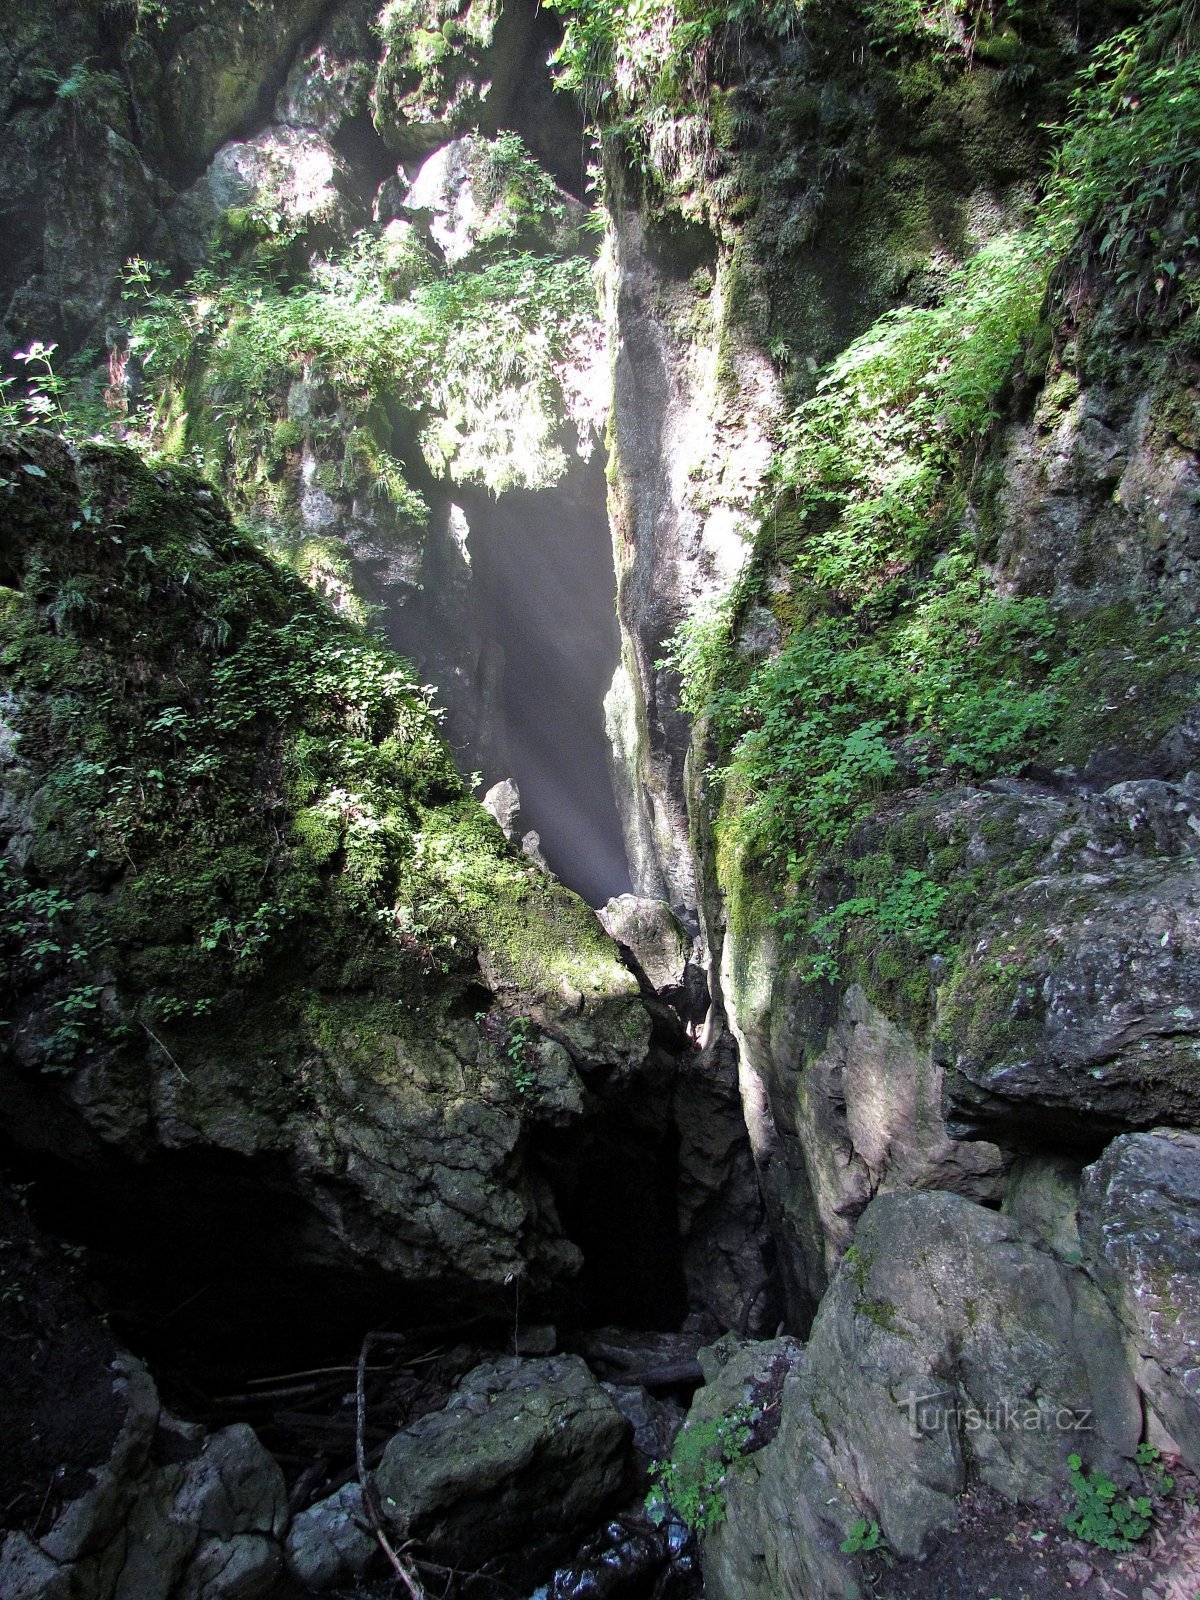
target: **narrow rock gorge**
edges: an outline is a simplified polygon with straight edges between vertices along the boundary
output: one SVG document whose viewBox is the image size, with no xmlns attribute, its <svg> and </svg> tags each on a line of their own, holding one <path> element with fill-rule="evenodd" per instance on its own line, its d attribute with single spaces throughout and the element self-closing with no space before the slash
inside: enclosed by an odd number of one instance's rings
<svg viewBox="0 0 1200 1600">
<path fill-rule="evenodd" d="M 0 928 L 0 1594 L 13 1600 L 293 1600 L 311 1594 L 481 1600 L 1002 1600 L 1065 1593 L 1184 1600 L 1200 1585 L 1200 338 L 1200 14 L 1194 0 L 763 0 L 32 0 L 0 35 Z"/>
</svg>

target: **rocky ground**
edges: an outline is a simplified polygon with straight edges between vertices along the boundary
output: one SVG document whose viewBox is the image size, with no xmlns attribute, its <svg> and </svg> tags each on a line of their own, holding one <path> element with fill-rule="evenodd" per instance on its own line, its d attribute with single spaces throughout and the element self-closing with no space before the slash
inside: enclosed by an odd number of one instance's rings
<svg viewBox="0 0 1200 1600">
<path fill-rule="evenodd" d="M 983 1494 L 969 1494 L 960 1505 L 958 1527 L 937 1539 L 929 1556 L 919 1567 L 870 1562 L 869 1591 L 883 1600 L 993 1600 L 1042 1600 L 1065 1595 L 1102 1596 L 1106 1600 L 1192 1600 L 1200 1583 L 1200 1515 L 1196 1502 L 1197 1482 L 1190 1473 L 1176 1473 L 1176 1488 L 1170 1496 L 1155 1499 L 1155 1527 L 1145 1549 L 1120 1554 L 1102 1551 L 1064 1533 L 1052 1517 L 1015 1513 L 1011 1505 Z"/>
</svg>

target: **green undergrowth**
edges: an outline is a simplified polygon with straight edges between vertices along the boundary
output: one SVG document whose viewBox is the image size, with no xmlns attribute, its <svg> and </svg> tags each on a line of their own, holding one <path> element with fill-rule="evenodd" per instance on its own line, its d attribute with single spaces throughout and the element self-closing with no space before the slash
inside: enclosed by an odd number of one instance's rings
<svg viewBox="0 0 1200 1600">
<path fill-rule="evenodd" d="M 289 481 L 305 443 L 318 461 L 318 486 L 331 495 L 374 497 L 391 504 L 402 522 L 419 527 L 428 513 L 394 447 L 397 435 L 415 436 L 428 471 L 478 483 L 497 493 L 513 487 L 540 488 L 556 481 L 567 465 L 560 431 L 571 406 L 563 387 L 575 347 L 595 323 L 596 305 L 590 265 L 585 259 L 508 254 L 470 270 L 434 275 L 396 295 L 394 249 L 386 238 L 363 234 L 336 259 L 317 265 L 305 281 L 290 287 L 255 269 L 207 270 L 182 291 L 142 293 L 130 345 L 145 367 L 149 403 L 135 423 L 169 457 L 188 458 L 231 487 L 243 503 L 284 506 L 295 496 Z M 298 382 L 325 401 L 317 416 L 289 417 L 288 394 Z"/>
<path fill-rule="evenodd" d="M 669 1508 L 693 1531 L 703 1536 L 726 1521 L 725 1488 L 728 1474 L 743 1457 L 751 1443 L 756 1417 L 754 1407 L 746 1401 L 725 1412 L 707 1416 L 689 1416 L 679 1431 L 670 1457 L 655 1464 L 652 1475 L 653 1486 L 647 1497 L 647 1508 L 652 1519 L 660 1522 Z"/>
<path fill-rule="evenodd" d="M 959 932 L 954 864 L 930 851 L 906 860 L 884 846 L 863 862 L 861 827 L 905 791 L 1084 761 L 1098 748 L 1142 747 L 1168 730 L 1194 696 L 1199 651 L 1189 615 L 1160 603 L 1124 604 L 1110 594 L 1023 593 L 999 586 L 980 553 L 989 444 L 1013 400 L 1073 362 L 1077 382 L 1103 360 L 1117 302 L 1131 393 L 1186 390 L 1188 363 L 1195 360 L 1196 250 L 1200 65 L 1192 48 L 1193 8 L 1157 5 L 1146 22 L 1106 44 L 1082 79 L 1045 198 L 1028 229 L 999 237 L 950 275 L 936 303 L 889 312 L 826 369 L 815 395 L 784 422 L 754 558 L 729 596 L 699 614 L 677 635 L 672 654 L 687 711 L 700 720 L 714 757 L 705 784 L 717 831 L 718 868 L 727 887 L 743 876 L 761 882 L 804 975 L 821 979 L 860 969 L 866 952 L 892 952 L 889 979 L 928 993 L 924 964 Z M 747 618 L 774 628 L 778 646 L 752 655 L 741 643 Z M 1109 309 L 1084 330 L 1076 324 L 1089 295 Z"/>
<path fill-rule="evenodd" d="M 515 856 L 457 776 L 427 698 L 405 662 L 361 630 L 338 620 L 318 597 L 235 528 L 217 495 L 189 470 L 151 471 L 130 451 L 87 446 L 76 468 L 63 445 L 44 432 L 7 436 L 0 454 L 0 500 L 13 537 L 0 591 L 0 656 L 9 793 L 0 870 L 0 932 L 8 981 L 7 1043 L 45 1070 L 74 1071 L 97 1051 L 146 1046 L 147 1034 L 177 1062 L 218 1036 L 236 1051 L 265 1007 L 279 1022 L 351 994 L 386 1010 L 391 1031 L 478 980 L 477 957 L 507 988 L 537 996 L 583 986 L 625 992 L 588 909 Z"/>
<path fill-rule="evenodd" d="M 363 527 L 414 552 L 428 529 L 431 492 L 448 479 L 476 484 L 493 493 L 548 487 L 560 481 L 572 452 L 587 448 L 594 403 L 580 374 L 596 362 L 600 336 L 594 271 L 571 205 L 513 132 L 473 140 L 468 159 L 475 214 L 468 255 L 447 266 L 422 222 L 399 219 L 349 230 L 344 199 L 332 198 L 320 213 L 290 214 L 283 195 L 266 192 L 216 219 L 204 266 L 183 284 L 162 265 L 134 257 L 123 268 L 124 312 L 107 335 L 110 348 L 63 355 L 52 345 L 32 343 L 0 378 L 0 422 L 38 421 L 80 440 L 101 437 L 132 446 L 149 459 L 188 465 L 221 487 L 245 525 L 352 615 L 361 615 L 339 540 L 346 526 Z"/>
<path fill-rule="evenodd" d="M 813 0 L 615 0 L 547 0 L 563 18 L 564 40 L 555 57 L 561 84 L 579 95 L 592 116 L 647 115 L 659 106 L 677 112 L 706 91 L 705 71 L 711 54 L 734 58 L 752 36 L 778 40 L 801 37 L 832 8 Z M 836 8 L 844 21 L 858 26 L 864 42 L 885 53 L 934 40 L 945 54 L 971 57 L 978 49 L 999 58 L 1016 50 L 1014 27 L 1030 6 L 1008 0 L 984 8 L 962 0 L 862 0 Z"/>
</svg>

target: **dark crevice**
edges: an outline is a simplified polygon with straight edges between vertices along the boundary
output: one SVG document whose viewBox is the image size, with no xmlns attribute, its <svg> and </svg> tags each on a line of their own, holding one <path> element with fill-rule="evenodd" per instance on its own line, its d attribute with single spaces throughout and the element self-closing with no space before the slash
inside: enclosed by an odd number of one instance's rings
<svg viewBox="0 0 1200 1600">
<path fill-rule="evenodd" d="M 548 1171 L 564 1232 L 582 1249 L 585 1262 L 566 1308 L 570 1321 L 579 1326 L 614 1324 L 635 1328 L 666 1330 L 678 1328 L 688 1310 L 678 1226 L 677 1175 L 678 1136 L 674 1128 L 641 1125 L 622 1107 L 591 1119 L 582 1131 L 542 1134 L 537 1147 L 541 1165 Z"/>
</svg>

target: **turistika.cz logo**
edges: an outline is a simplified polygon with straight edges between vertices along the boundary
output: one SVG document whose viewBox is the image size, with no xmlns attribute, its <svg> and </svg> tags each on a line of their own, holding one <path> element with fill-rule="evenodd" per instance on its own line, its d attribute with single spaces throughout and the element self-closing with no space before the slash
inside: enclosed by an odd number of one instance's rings
<svg viewBox="0 0 1200 1600">
<path fill-rule="evenodd" d="M 969 1401 L 960 1400 L 953 1390 L 936 1390 L 926 1394 L 916 1394 L 900 1401 L 898 1406 L 907 1414 L 910 1436 L 916 1438 L 952 1427 L 969 1432 L 1048 1432 L 1071 1433 L 1093 1431 L 1093 1409 L 1050 1405 L 1028 1401 L 997 1400 L 980 1407 Z"/>
</svg>

